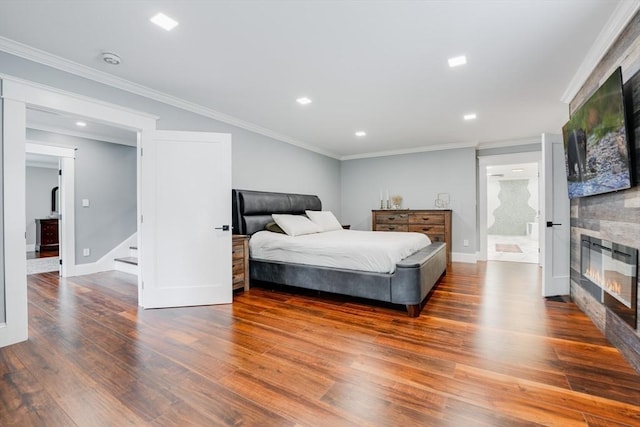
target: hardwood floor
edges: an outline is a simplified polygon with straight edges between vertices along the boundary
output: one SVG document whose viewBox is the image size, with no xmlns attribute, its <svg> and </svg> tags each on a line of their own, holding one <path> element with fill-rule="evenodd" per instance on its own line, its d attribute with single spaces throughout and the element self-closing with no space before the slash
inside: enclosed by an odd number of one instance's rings
<svg viewBox="0 0 640 427">
<path fill-rule="evenodd" d="M 30 340 L 0 350 L 0 426 L 200 425 L 315 426 L 369 425 L 374 426 L 523 426 L 527 425 L 602 426 L 640 425 L 640 378 L 574 303 L 550 302 L 540 297 L 538 269 L 534 264 L 491 263 L 453 264 L 418 318 L 408 318 L 403 307 L 391 307 L 358 300 L 297 291 L 254 288 L 235 296 L 233 305 L 140 311 L 136 304 L 136 277 L 114 271 L 62 280 L 52 273 L 29 275 Z"/>
</svg>

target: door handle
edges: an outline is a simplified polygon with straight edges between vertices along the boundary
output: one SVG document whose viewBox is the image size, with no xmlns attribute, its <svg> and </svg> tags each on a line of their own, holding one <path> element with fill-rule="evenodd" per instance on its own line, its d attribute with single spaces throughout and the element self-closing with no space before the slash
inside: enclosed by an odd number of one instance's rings
<svg viewBox="0 0 640 427">
<path fill-rule="evenodd" d="M 549 228 L 553 226 L 561 226 L 562 224 L 553 223 L 552 221 L 547 221 L 546 223 L 546 227 Z"/>
<path fill-rule="evenodd" d="M 229 229 L 229 225 L 223 225 L 220 227 L 215 227 L 215 231 L 216 230 L 228 231 Z"/>
</svg>

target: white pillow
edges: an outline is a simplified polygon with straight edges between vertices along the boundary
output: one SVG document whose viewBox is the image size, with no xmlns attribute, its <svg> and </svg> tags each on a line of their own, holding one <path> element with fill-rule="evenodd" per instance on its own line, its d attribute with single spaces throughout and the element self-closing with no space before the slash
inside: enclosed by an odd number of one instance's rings
<svg viewBox="0 0 640 427">
<path fill-rule="evenodd" d="M 290 236 L 297 236 L 322 232 L 319 226 L 315 224 L 306 217 L 301 215 L 273 214 L 272 216 L 277 225 L 280 226 L 285 233 Z"/>
<path fill-rule="evenodd" d="M 306 210 L 305 212 L 312 222 L 319 226 L 323 232 L 343 229 L 342 225 L 339 222 L 331 211 L 316 211 Z"/>
</svg>

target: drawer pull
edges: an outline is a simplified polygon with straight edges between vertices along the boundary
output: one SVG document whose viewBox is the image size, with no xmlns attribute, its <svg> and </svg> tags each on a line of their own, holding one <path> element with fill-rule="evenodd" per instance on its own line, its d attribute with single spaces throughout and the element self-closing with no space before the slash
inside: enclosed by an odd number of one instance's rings
<svg viewBox="0 0 640 427">
<path fill-rule="evenodd" d="M 425 228 L 422 228 L 423 231 L 429 231 L 432 229 L 429 227 Z"/>
<path fill-rule="evenodd" d="M 396 218 L 394 217 L 388 217 L 389 220 L 393 220 Z"/>
<path fill-rule="evenodd" d="M 422 219 L 426 221 L 427 220 L 429 220 L 429 217 L 422 217 Z"/>
<path fill-rule="evenodd" d="M 389 226 L 388 228 L 389 230 L 393 230 L 397 227 L 393 226 Z"/>
</svg>

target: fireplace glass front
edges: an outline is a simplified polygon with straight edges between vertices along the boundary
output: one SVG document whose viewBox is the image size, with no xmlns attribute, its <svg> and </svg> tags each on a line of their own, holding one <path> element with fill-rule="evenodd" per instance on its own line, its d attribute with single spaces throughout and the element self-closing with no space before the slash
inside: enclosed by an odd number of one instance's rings
<svg viewBox="0 0 640 427">
<path fill-rule="evenodd" d="M 581 235 L 581 285 L 599 301 L 609 308 L 627 323 L 635 329 L 637 322 L 637 266 L 638 250 L 627 246 L 585 235 Z"/>
</svg>

